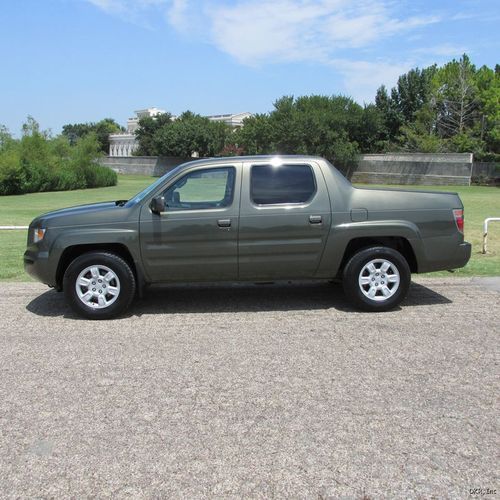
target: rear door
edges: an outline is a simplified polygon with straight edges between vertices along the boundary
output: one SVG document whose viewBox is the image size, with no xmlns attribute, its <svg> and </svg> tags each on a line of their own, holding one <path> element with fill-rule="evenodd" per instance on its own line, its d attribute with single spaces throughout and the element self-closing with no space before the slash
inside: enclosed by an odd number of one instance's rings
<svg viewBox="0 0 500 500">
<path fill-rule="evenodd" d="M 239 196 L 241 181 L 241 162 L 230 165 L 215 165 L 194 167 L 175 179 L 163 191 L 155 194 L 165 196 L 166 211 L 159 215 L 152 213 L 147 202 L 141 208 L 140 230 L 141 252 L 145 270 L 150 280 L 154 282 L 181 281 L 199 281 L 236 280 L 238 271 L 237 262 L 237 241 L 239 218 Z"/>
<path fill-rule="evenodd" d="M 329 196 L 324 178 L 319 165 L 314 162 L 286 160 L 282 162 L 245 162 L 243 169 L 238 249 L 239 253 L 239 279 L 285 279 L 314 277 L 322 255 L 331 224 L 331 213 Z"/>
</svg>

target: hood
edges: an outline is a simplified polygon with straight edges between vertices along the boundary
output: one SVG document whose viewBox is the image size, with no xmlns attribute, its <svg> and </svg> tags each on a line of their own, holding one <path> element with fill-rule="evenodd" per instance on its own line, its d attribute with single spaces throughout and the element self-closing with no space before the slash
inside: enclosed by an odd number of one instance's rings
<svg viewBox="0 0 500 500">
<path fill-rule="evenodd" d="M 125 220 L 130 213 L 130 209 L 125 208 L 123 205 L 113 201 L 82 205 L 56 210 L 40 215 L 31 222 L 30 227 L 79 226 L 77 225 L 100 224 L 110 222 L 119 222 Z"/>
</svg>

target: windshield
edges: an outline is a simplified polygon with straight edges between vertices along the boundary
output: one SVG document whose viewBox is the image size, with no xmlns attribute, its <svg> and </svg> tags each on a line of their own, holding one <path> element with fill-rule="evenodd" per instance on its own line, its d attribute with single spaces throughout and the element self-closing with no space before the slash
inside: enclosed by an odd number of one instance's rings
<svg viewBox="0 0 500 500">
<path fill-rule="evenodd" d="M 165 182 L 169 178 L 177 174 L 177 173 L 183 165 L 180 165 L 175 168 L 169 171 L 149 186 L 142 191 L 137 194 L 127 202 L 125 206 L 129 208 L 133 206 L 141 201 L 151 193 L 156 190 L 156 188 Z"/>
</svg>

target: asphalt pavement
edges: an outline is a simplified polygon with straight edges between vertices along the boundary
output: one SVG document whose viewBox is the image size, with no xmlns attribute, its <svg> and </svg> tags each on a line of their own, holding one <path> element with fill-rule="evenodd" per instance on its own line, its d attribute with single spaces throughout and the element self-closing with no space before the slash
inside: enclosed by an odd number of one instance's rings
<svg viewBox="0 0 500 500">
<path fill-rule="evenodd" d="M 96 322 L 77 319 L 65 304 L 63 296 L 37 283 L 0 283 L 0 498 L 340 498 L 439 498 L 499 497 L 499 382 L 500 280 L 452 278 L 417 279 L 402 307 L 392 312 L 375 314 L 352 311 L 337 284 L 207 285 L 153 288 L 120 320 Z"/>
</svg>

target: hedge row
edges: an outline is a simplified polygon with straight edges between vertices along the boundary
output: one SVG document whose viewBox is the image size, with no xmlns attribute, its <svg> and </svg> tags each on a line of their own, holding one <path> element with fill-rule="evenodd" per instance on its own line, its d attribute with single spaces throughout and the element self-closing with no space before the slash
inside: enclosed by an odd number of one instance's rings
<svg viewBox="0 0 500 500">
<path fill-rule="evenodd" d="M 48 191 L 59 191 L 81 189 L 117 185 L 117 175 L 112 169 L 96 164 L 86 165 L 76 168 L 70 165 L 63 165 L 58 168 L 53 168 L 43 165 L 33 167 L 14 163 L 0 166 L 0 195 L 9 195 Z"/>
<path fill-rule="evenodd" d="M 97 164 L 95 160 L 99 155 L 99 145 L 95 137 L 90 135 L 81 139 L 75 146 L 71 146 L 64 138 L 49 139 L 36 131 L 18 140 L 10 139 L 4 143 L 0 149 L 0 195 L 9 195 L 36 192 L 70 190 L 117 185 L 117 175 L 113 170 Z"/>
</svg>

